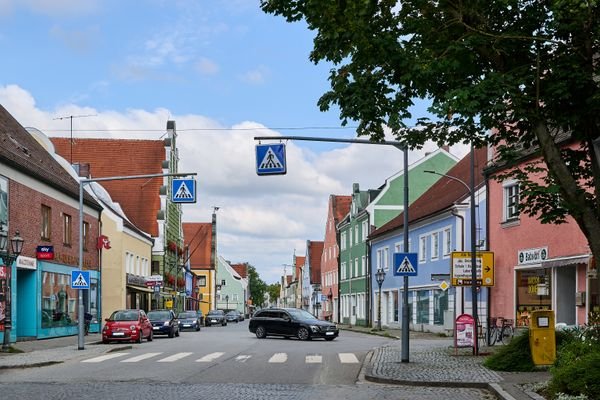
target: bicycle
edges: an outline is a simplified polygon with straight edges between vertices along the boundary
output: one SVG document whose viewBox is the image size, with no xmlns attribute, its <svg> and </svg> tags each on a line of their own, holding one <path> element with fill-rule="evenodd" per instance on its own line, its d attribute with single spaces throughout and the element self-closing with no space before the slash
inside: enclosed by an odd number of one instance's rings
<svg viewBox="0 0 600 400">
<path fill-rule="evenodd" d="M 500 317 L 501 318 L 490 318 L 490 328 L 489 345 L 492 346 L 497 342 L 501 342 L 502 344 L 507 345 L 512 339 L 514 335 L 514 320 Z M 498 325 L 498 321 L 500 321 L 500 325 Z"/>
</svg>

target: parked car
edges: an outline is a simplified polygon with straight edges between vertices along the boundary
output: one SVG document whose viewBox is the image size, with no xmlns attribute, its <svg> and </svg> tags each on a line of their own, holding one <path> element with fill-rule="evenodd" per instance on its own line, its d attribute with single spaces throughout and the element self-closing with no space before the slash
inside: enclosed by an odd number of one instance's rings
<svg viewBox="0 0 600 400">
<path fill-rule="evenodd" d="M 241 314 L 238 312 L 240 311 L 232 310 L 226 313 L 226 318 L 227 322 L 233 322 L 238 323 L 241 319 Z"/>
<path fill-rule="evenodd" d="M 173 311 L 164 309 L 162 310 L 153 310 L 148 312 L 148 317 L 152 325 L 154 335 L 161 334 L 168 335 L 169 338 L 178 337 L 179 335 L 179 326 L 177 317 Z"/>
<path fill-rule="evenodd" d="M 205 325 L 208 326 L 220 324 L 220 325 L 225 326 L 227 325 L 227 321 L 223 310 L 210 310 L 206 316 L 205 319 Z"/>
<path fill-rule="evenodd" d="M 179 313 L 177 317 L 179 322 L 179 330 L 181 331 L 187 329 L 193 329 L 196 331 L 200 331 L 201 327 L 201 323 L 199 317 L 195 311 L 185 311 Z"/>
<path fill-rule="evenodd" d="M 139 309 L 126 309 L 113 312 L 110 317 L 105 320 L 106 322 L 102 330 L 102 342 L 106 344 L 112 341 L 130 341 L 140 343 L 144 337 L 149 341 L 153 341 L 153 331 L 151 322 L 144 311 Z"/>
<path fill-rule="evenodd" d="M 255 334 L 257 338 L 261 339 L 271 335 L 289 337 L 296 337 L 302 340 L 310 340 L 313 338 L 323 338 L 329 342 L 339 336 L 339 331 L 336 325 L 330 322 L 317 319 L 314 315 L 304 310 L 292 308 L 270 308 L 259 310 L 254 314 L 249 323 L 249 331 Z"/>
</svg>

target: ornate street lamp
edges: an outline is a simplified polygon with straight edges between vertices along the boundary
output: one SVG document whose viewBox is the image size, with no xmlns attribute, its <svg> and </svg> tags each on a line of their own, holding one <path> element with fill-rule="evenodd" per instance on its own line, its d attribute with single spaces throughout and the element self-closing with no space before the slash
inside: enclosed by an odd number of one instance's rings
<svg viewBox="0 0 600 400">
<path fill-rule="evenodd" d="M 378 308 L 378 330 L 381 331 L 381 288 L 383 283 L 385 279 L 386 272 L 381 268 L 379 268 L 376 273 L 376 280 L 378 284 L 379 289 Z"/>
<path fill-rule="evenodd" d="M 0 233 L 0 256 L 3 260 L 4 267 L 6 270 L 6 285 L 4 289 L 5 299 L 4 335 L 1 352 L 10 352 L 10 333 L 12 326 L 11 299 L 11 289 L 10 285 L 12 277 L 12 265 L 22 251 L 24 240 L 20 235 L 18 229 L 15 233 L 15 236 L 10 239 L 10 250 L 7 246 L 8 238 L 7 232 L 2 230 Z"/>
</svg>

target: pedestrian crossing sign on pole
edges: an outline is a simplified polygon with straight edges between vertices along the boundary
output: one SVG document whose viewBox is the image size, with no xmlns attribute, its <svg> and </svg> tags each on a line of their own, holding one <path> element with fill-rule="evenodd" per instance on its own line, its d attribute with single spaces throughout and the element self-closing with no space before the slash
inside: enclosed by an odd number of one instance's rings
<svg viewBox="0 0 600 400">
<path fill-rule="evenodd" d="M 394 253 L 394 276 L 418 276 L 418 260 L 417 253 Z"/>
<path fill-rule="evenodd" d="M 71 288 L 76 289 L 90 289 L 90 271 L 74 270 L 71 273 Z"/>
<path fill-rule="evenodd" d="M 193 179 L 173 179 L 172 182 L 171 199 L 173 203 L 196 203 L 196 181 Z"/>
<path fill-rule="evenodd" d="M 279 175 L 286 174 L 287 170 L 286 165 L 286 159 L 285 144 L 281 143 L 278 144 L 256 145 L 256 171 L 258 175 Z"/>
</svg>

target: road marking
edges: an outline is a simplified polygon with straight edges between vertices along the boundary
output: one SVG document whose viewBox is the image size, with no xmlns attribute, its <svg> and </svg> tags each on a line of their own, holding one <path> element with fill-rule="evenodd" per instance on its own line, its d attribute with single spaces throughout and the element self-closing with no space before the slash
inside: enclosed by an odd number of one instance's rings
<svg viewBox="0 0 600 400">
<path fill-rule="evenodd" d="M 182 359 L 194 353 L 190 352 L 180 352 L 182 353 L 177 353 L 173 355 L 157 361 L 158 362 L 173 362 Z"/>
<path fill-rule="evenodd" d="M 270 363 L 285 363 L 287 360 L 287 354 L 285 353 L 276 353 L 267 361 Z"/>
<path fill-rule="evenodd" d="M 138 362 L 146 359 L 160 355 L 163 352 L 156 352 L 154 353 L 148 353 L 137 356 L 127 359 L 121 361 L 121 362 L 128 363 Z"/>
<path fill-rule="evenodd" d="M 309 364 L 314 363 L 322 363 L 322 356 L 320 355 L 307 355 L 305 358 L 305 363 Z"/>
<path fill-rule="evenodd" d="M 224 352 L 217 352 L 206 355 L 195 361 L 198 362 L 211 362 L 217 359 L 225 354 Z"/>
<path fill-rule="evenodd" d="M 252 355 L 240 355 L 236 357 L 236 361 L 244 363 L 245 362 L 252 357 L 250 356 Z"/>
<path fill-rule="evenodd" d="M 359 361 L 356 356 L 352 353 L 339 353 L 338 356 L 340 360 L 341 363 L 359 363 Z"/>
<path fill-rule="evenodd" d="M 130 354 L 128 353 L 110 353 L 112 354 L 108 354 L 90 359 L 84 360 L 81 362 L 88 363 L 96 363 L 103 362 L 103 361 L 115 358 L 124 356 Z"/>
</svg>

